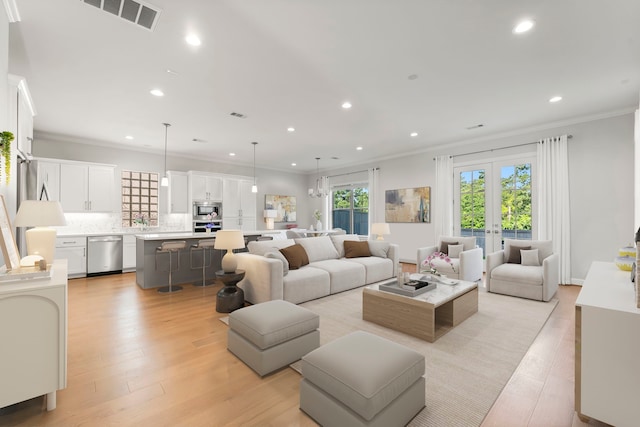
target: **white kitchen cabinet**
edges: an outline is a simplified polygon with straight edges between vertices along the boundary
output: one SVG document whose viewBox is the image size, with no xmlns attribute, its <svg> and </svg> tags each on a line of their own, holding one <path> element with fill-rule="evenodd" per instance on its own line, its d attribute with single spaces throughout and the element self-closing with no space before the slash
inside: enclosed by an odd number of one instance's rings
<svg viewBox="0 0 640 427">
<path fill-rule="evenodd" d="M 223 200 L 223 180 L 220 176 L 196 173 L 191 173 L 191 197 L 193 201 L 219 201 Z"/>
<path fill-rule="evenodd" d="M 256 215 L 256 194 L 251 192 L 251 188 L 254 180 L 246 178 L 224 178 L 223 203 L 223 229 L 239 229 L 247 231 L 256 229 L 257 220 Z"/>
<path fill-rule="evenodd" d="M 188 213 L 189 209 L 188 174 L 183 172 L 168 171 L 167 173 L 169 181 L 168 194 L 168 198 L 169 202 L 167 208 L 167 213 Z"/>
<path fill-rule="evenodd" d="M 26 280 L 3 283 L 0 289 L 0 342 L 2 342 L 2 362 L 0 366 L 0 376 L 2 383 L 0 390 L 0 408 L 40 396 L 46 395 L 47 410 L 56 409 L 56 391 L 66 388 L 67 376 L 67 276 L 65 261 L 56 259 L 51 266 L 51 278 L 35 280 Z"/>
<path fill-rule="evenodd" d="M 31 167 L 35 167 L 35 174 L 36 186 L 34 187 L 30 186 L 28 192 L 34 191 L 34 194 L 28 194 L 28 198 L 34 200 L 45 200 L 60 201 L 60 163 L 44 160 L 34 160 L 30 166 Z"/>
<path fill-rule="evenodd" d="M 60 168 L 60 202 L 65 212 L 112 212 L 114 205 L 114 166 L 88 164 L 79 163 L 61 163 Z"/>
<path fill-rule="evenodd" d="M 123 271 L 135 271 L 136 267 L 136 239 L 135 235 L 131 234 L 125 234 L 123 237 Z"/>
<path fill-rule="evenodd" d="M 86 236 L 80 237 L 57 237 L 56 242 L 55 259 L 67 259 L 67 267 L 68 277 L 85 277 L 87 272 L 87 256 Z"/>
</svg>

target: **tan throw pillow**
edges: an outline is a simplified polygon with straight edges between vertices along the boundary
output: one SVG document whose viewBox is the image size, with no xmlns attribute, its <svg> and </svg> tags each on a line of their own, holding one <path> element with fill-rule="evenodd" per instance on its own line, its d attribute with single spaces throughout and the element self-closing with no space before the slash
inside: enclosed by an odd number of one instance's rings
<svg viewBox="0 0 640 427">
<path fill-rule="evenodd" d="M 509 248 L 510 251 L 509 256 L 507 263 L 521 264 L 521 250 L 530 250 L 532 246 L 519 246 L 511 245 Z"/>
<path fill-rule="evenodd" d="M 520 250 L 521 256 L 521 261 L 523 266 L 540 266 L 539 257 L 539 253 L 538 249 L 532 249 L 530 250 Z"/>
<path fill-rule="evenodd" d="M 309 264 L 309 259 L 307 254 L 304 248 L 299 244 L 294 245 L 280 249 L 280 251 L 288 261 L 290 270 L 294 270 L 298 269 L 303 266 Z"/>
<path fill-rule="evenodd" d="M 448 255 L 449 254 L 448 249 L 449 245 L 458 245 L 458 242 L 456 241 L 444 241 L 444 239 L 441 243 L 439 250 L 439 251 Z"/>
<path fill-rule="evenodd" d="M 267 252 L 264 256 L 268 258 L 279 259 L 283 264 L 283 276 L 287 275 L 289 271 L 289 263 L 285 256 L 276 248 L 275 249 L 274 247 L 272 252 Z"/>
<path fill-rule="evenodd" d="M 463 250 L 464 249 L 464 245 L 463 244 L 459 244 L 455 245 L 449 244 L 448 247 L 448 256 L 451 258 L 459 258 L 460 254 Z"/>
<path fill-rule="evenodd" d="M 369 245 L 367 241 L 344 241 L 345 258 L 368 257 L 372 255 L 369 249 Z"/>
</svg>

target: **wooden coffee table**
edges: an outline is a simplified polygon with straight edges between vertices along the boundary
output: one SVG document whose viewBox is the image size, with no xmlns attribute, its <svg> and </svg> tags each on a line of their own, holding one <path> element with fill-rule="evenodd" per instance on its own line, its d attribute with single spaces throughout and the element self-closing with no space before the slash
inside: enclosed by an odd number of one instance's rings
<svg viewBox="0 0 640 427">
<path fill-rule="evenodd" d="M 433 342 L 453 328 L 478 311 L 478 292 L 477 283 L 461 281 L 454 285 L 438 284 L 436 289 L 424 293 L 415 297 L 408 297 L 379 290 L 378 284 L 366 286 L 363 290 L 363 301 L 362 305 L 363 319 L 411 335 L 429 342 Z"/>
</svg>

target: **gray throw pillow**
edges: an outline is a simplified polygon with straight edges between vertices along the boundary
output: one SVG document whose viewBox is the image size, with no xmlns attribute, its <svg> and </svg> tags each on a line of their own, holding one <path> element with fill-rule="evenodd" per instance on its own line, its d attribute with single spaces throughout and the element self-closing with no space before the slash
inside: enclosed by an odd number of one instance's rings
<svg viewBox="0 0 640 427">
<path fill-rule="evenodd" d="M 275 249 L 274 247 L 275 251 L 265 253 L 264 257 L 278 259 L 282 261 L 283 265 L 283 276 L 287 275 L 289 271 L 289 265 L 288 261 L 284 255 L 276 248 Z"/>
<path fill-rule="evenodd" d="M 390 245 L 388 242 L 373 240 L 369 240 L 368 243 L 371 256 L 374 256 L 383 258 L 387 258 Z"/>
</svg>

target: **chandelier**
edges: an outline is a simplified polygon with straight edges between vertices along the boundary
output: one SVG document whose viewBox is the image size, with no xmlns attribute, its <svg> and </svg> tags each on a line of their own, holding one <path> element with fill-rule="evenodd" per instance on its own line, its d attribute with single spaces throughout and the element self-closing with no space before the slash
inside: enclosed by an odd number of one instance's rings
<svg viewBox="0 0 640 427">
<path fill-rule="evenodd" d="M 313 198 L 319 198 L 324 197 L 328 195 L 327 184 L 327 177 L 323 176 L 321 178 L 319 171 L 319 162 L 320 158 L 316 156 L 317 168 L 317 178 L 315 184 L 315 188 L 310 188 L 308 191 L 308 195 Z"/>
</svg>

